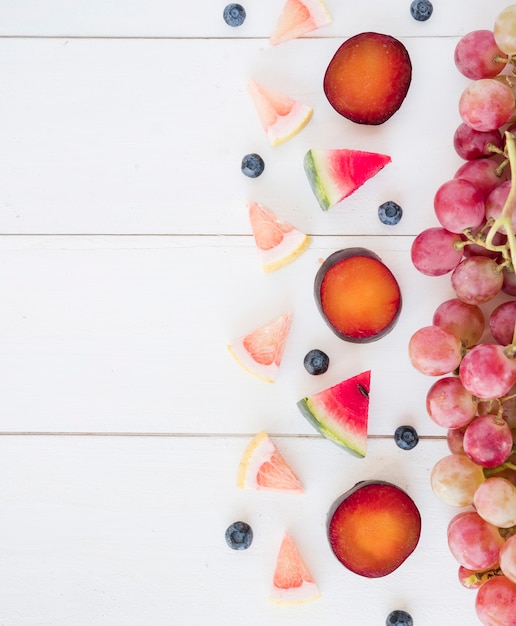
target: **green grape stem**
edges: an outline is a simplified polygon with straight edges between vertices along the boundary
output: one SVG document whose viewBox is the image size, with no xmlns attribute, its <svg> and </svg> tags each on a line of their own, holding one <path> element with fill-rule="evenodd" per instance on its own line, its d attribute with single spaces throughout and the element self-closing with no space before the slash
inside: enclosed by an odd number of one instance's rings
<svg viewBox="0 0 516 626">
<path fill-rule="evenodd" d="M 478 233 L 474 234 L 471 228 L 466 229 L 462 232 L 466 238 L 464 241 L 457 243 L 456 247 L 460 249 L 469 244 L 477 244 L 488 250 L 502 254 L 503 260 L 498 266 L 500 272 L 504 267 L 509 271 L 515 272 L 516 267 L 516 237 L 511 218 L 516 206 L 516 144 L 513 135 L 506 131 L 505 136 L 506 143 L 505 148 L 506 161 L 501 165 L 510 165 L 511 186 L 508 196 L 501 213 L 498 217 L 489 219 L 484 226 Z M 493 242 L 496 235 L 501 230 L 506 232 L 507 242 L 496 246 Z"/>
</svg>

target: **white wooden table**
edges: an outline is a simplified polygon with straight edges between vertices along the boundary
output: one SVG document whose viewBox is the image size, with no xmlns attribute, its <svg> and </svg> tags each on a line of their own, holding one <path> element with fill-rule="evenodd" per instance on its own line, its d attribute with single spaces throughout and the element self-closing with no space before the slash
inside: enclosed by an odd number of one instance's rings
<svg viewBox="0 0 516 626">
<path fill-rule="evenodd" d="M 411 333 L 430 322 L 434 307 L 452 295 L 448 277 L 429 279 L 414 271 L 408 253 L 414 235 L 435 223 L 432 205 L 434 190 L 461 165 L 450 140 L 458 123 L 457 100 L 467 82 L 453 66 L 453 49 L 460 36 L 476 28 L 489 28 L 506 1 L 435 0 L 432 19 L 420 24 L 409 16 L 409 0 L 369 0 L 366 4 L 326 0 L 334 23 L 309 36 L 271 48 L 267 41 L 283 0 L 244 0 L 248 18 L 240 28 L 229 28 L 221 19 L 225 2 L 162 0 L 0 0 L 0 625 L 5 626 L 276 625 L 350 624 L 383 625 L 388 612 L 399 607 L 411 612 L 415 625 L 475 624 L 474 593 L 459 587 L 456 564 L 446 547 L 446 525 L 455 511 L 439 503 L 428 486 L 431 467 L 447 450 L 444 434 L 425 414 L 424 398 L 431 381 L 412 369 L 405 350 Z M 408 491 L 421 509 L 423 526 L 419 548 L 399 570 L 384 579 L 366 580 L 347 572 L 330 553 L 325 534 L 325 515 L 333 500 L 360 479 L 389 479 Z M 395 330 L 376 344 L 354 345 L 337 340 L 319 318 L 312 296 L 313 277 L 323 257 L 348 245 L 362 245 L 376 251 L 398 276 L 405 301 Z M 401 110 L 382 127 L 362 127 L 338 117 L 322 94 L 322 77 L 328 61 L 344 39 L 366 29 L 389 33 L 403 40 L 413 60 L 413 83 Z M 358 460 L 319 436 L 295 408 L 299 398 L 366 369 L 372 370 L 369 454 Z M 302 167 L 302 156 L 309 147 L 345 147 L 389 153 L 393 162 L 340 206 L 324 214 L 311 195 Z M 298 261 L 270 276 L 261 272 L 244 205 L 248 197 L 264 203 L 313 237 L 313 245 Z M 248 375 L 227 354 L 228 341 L 287 308 L 294 310 L 294 321 L 277 384 L 270 385 Z M 306 493 L 300 497 L 240 491 L 235 484 L 238 462 L 250 438 L 261 429 L 268 431 L 305 484 Z M 282 147 L 270 149 L 245 88 L 250 76 L 281 89 L 314 107 L 314 118 L 300 134 Z M 287 529 L 294 535 L 323 595 L 315 603 L 281 608 L 267 601 L 279 541 Z M 250 522 L 256 536 L 251 550 L 231 551 L 223 540 L 226 527 L 238 518 Z M 302 365 L 303 354 L 315 346 L 329 353 L 332 365 L 323 377 L 309 377 Z M 402 452 L 392 441 L 396 426 L 414 424 L 422 438 L 414 451 Z M 395 228 L 380 224 L 376 206 L 391 198 L 404 207 L 404 217 Z M 241 157 L 259 151 L 266 163 L 265 173 L 255 181 L 240 174 Z"/>
</svg>

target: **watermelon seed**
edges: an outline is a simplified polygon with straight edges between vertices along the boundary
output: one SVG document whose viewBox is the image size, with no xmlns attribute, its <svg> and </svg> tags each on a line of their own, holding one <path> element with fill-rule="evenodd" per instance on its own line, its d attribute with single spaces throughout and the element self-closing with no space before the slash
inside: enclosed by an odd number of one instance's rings
<svg viewBox="0 0 516 626">
<path fill-rule="evenodd" d="M 364 386 L 359 383 L 357 383 L 357 387 L 359 391 L 364 397 L 368 398 L 369 396 L 369 394 L 367 390 Z"/>
</svg>

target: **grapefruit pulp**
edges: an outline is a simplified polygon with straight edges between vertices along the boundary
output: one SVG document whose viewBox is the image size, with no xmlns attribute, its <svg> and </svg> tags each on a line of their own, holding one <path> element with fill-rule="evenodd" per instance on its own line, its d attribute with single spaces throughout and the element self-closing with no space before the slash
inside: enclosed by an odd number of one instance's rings
<svg viewBox="0 0 516 626">
<path fill-rule="evenodd" d="M 279 220 L 269 208 L 257 202 L 249 201 L 247 205 L 255 242 L 262 262 L 262 268 L 267 273 L 275 271 L 294 261 L 308 248 L 312 239 L 289 223 Z"/>
<path fill-rule="evenodd" d="M 232 344 L 228 345 L 228 350 L 238 363 L 248 372 L 267 382 L 275 382 L 276 377 L 280 366 L 286 342 L 290 329 L 293 316 L 292 311 L 280 315 L 255 329 L 247 334 L 236 339 Z"/>
<path fill-rule="evenodd" d="M 278 553 L 270 596 L 270 601 L 279 604 L 294 604 L 312 601 L 320 597 L 320 593 L 316 584 L 296 544 L 289 533 L 285 533 Z"/>
<path fill-rule="evenodd" d="M 272 440 L 266 432 L 262 431 L 255 436 L 248 445 L 241 460 L 238 470 L 237 481 L 237 487 L 243 489 L 267 490 L 294 493 L 303 493 L 303 486 Z"/>
<path fill-rule="evenodd" d="M 251 78 L 248 83 L 248 91 L 252 99 L 261 124 L 266 133 L 272 148 L 284 143 L 301 131 L 312 118 L 313 110 L 310 106 L 301 103 L 287 95 L 263 86 Z"/>
</svg>

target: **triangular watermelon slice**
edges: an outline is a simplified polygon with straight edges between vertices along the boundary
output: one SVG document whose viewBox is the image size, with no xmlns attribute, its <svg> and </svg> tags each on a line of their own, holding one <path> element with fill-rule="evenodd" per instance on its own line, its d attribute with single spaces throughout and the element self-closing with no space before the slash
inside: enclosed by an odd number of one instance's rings
<svg viewBox="0 0 516 626">
<path fill-rule="evenodd" d="M 310 149 L 304 157 L 304 168 L 312 189 L 322 209 L 327 210 L 350 195 L 382 169 L 386 165 L 391 162 L 391 157 L 383 154 L 347 149 Z"/>
<path fill-rule="evenodd" d="M 313 116 L 313 110 L 309 105 L 303 104 L 286 94 L 265 87 L 251 78 L 248 82 L 248 91 L 252 99 L 262 126 L 266 133 L 272 148 L 283 144 L 303 129 Z"/>
<path fill-rule="evenodd" d="M 366 456 L 368 423 L 370 381 L 371 371 L 368 370 L 315 394 L 304 398 L 297 403 L 301 412 L 323 436 L 349 451 L 356 456 L 362 457 Z"/>
<path fill-rule="evenodd" d="M 276 45 L 301 36 L 307 33 L 315 30 L 332 22 L 332 18 L 324 4 L 321 0 L 287 0 L 279 17 L 273 33 L 270 39 L 271 45 Z"/>
</svg>

